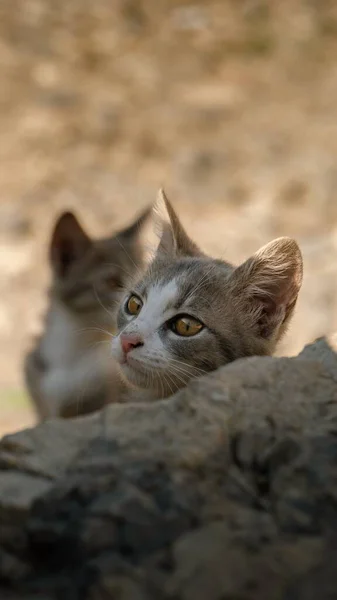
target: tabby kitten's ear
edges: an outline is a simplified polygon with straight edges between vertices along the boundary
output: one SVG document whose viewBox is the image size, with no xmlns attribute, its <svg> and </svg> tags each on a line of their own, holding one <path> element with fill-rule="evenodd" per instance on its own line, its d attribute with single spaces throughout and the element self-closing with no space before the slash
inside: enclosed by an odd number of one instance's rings
<svg viewBox="0 0 337 600">
<path fill-rule="evenodd" d="M 71 266 L 76 262 L 82 259 L 84 255 L 92 246 L 92 241 L 82 228 L 74 214 L 70 212 L 65 212 L 60 216 L 55 225 L 51 240 L 50 249 L 50 260 L 55 274 L 61 278 L 66 276 Z"/>
<path fill-rule="evenodd" d="M 171 257 L 172 258 L 179 256 L 201 256 L 202 253 L 197 246 L 189 237 L 185 231 L 178 217 L 166 195 L 163 189 L 160 189 L 157 196 L 157 200 L 154 206 L 154 211 L 156 228 L 159 235 L 160 241 L 157 250 L 157 256 Z"/>
<path fill-rule="evenodd" d="M 136 240 L 136 242 L 141 241 L 147 227 L 151 222 L 152 210 L 151 206 L 145 209 L 136 219 L 133 223 L 118 233 L 118 237 L 122 237 L 126 240 L 131 242 Z"/>
<path fill-rule="evenodd" d="M 266 340 L 278 341 L 285 329 L 294 309 L 302 282 L 303 268 L 302 257 L 299 247 L 293 239 L 282 237 L 267 244 L 234 271 L 233 276 L 235 290 L 244 301 L 254 325 L 257 329 L 259 335 Z"/>
</svg>

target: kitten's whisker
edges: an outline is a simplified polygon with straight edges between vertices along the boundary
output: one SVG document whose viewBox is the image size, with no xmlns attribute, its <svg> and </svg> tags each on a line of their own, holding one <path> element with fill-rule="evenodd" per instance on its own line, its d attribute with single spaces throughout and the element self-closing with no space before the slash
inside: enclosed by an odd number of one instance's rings
<svg viewBox="0 0 337 600">
<path fill-rule="evenodd" d="M 115 320 L 115 316 L 104 306 L 99 297 L 95 286 L 93 284 L 93 291 L 94 289 L 95 296 L 100 305 L 103 309 L 109 316 L 114 322 Z"/>
<path fill-rule="evenodd" d="M 182 387 L 184 387 L 191 378 L 190 376 L 185 377 L 184 378 L 180 372 L 175 370 L 176 369 L 172 369 L 168 371 L 171 373 L 175 379 L 182 383 Z M 175 384 L 176 386 L 176 390 L 179 389 L 180 386 Z"/>
<path fill-rule="evenodd" d="M 175 364 L 180 366 L 187 367 L 187 369 L 195 371 L 199 371 L 202 373 L 206 373 L 206 371 L 200 367 L 196 367 L 195 365 L 191 365 L 190 363 L 185 363 L 185 362 L 181 360 L 177 360 L 174 358 L 170 358 L 169 360 Z"/>
<path fill-rule="evenodd" d="M 152 370 L 150 366 L 145 372 L 146 378 L 146 387 L 149 387 L 150 389 L 152 382 L 153 384 L 154 378 L 152 374 L 153 374 L 153 368 Z"/>
<path fill-rule="evenodd" d="M 135 278 L 135 277 L 134 273 L 131 272 L 126 269 L 120 265 L 119 264 L 107 262 L 108 263 L 105 263 L 107 267 L 117 267 L 119 271 L 120 270 L 122 271 L 130 278 Z"/>
<path fill-rule="evenodd" d="M 123 328 L 117 332 L 117 334 L 113 336 L 115 338 L 122 334 L 128 326 L 130 324 L 127 322 Z"/>
<path fill-rule="evenodd" d="M 176 367 L 172 367 L 170 370 L 171 373 L 181 381 L 185 384 L 191 379 L 195 377 L 190 373 L 185 372 L 180 370 L 177 370 Z"/>
<path fill-rule="evenodd" d="M 164 384 L 161 377 L 160 376 L 159 380 L 161 388 L 161 397 L 162 399 L 165 395 L 164 386 Z"/>
<path fill-rule="evenodd" d="M 137 273 L 140 275 L 141 273 L 139 266 L 138 266 L 127 251 L 124 246 L 120 240 L 118 236 L 116 238 L 117 243 L 121 246 L 122 250 L 124 251 L 126 255 L 135 267 Z"/>
<path fill-rule="evenodd" d="M 202 376 L 203 373 L 197 373 L 199 372 L 194 373 L 186 370 L 174 364 L 170 366 L 169 372 L 170 371 L 175 376 L 185 385 L 189 381 L 192 379 Z"/>
<path fill-rule="evenodd" d="M 89 346 L 88 347 L 89 350 L 91 350 L 99 346 L 104 344 L 106 345 L 110 345 L 110 341 L 108 340 L 101 340 L 94 343 Z"/>
<path fill-rule="evenodd" d="M 170 381 L 169 381 L 168 377 L 169 379 L 169 374 L 167 373 L 163 375 L 163 378 L 165 383 L 165 385 L 166 383 L 169 388 L 172 396 L 174 394 L 174 390 L 173 392 L 172 388 L 170 384 L 170 382 L 171 381 L 171 383 L 173 383 L 171 379 L 170 380 Z"/>
<path fill-rule="evenodd" d="M 166 374 L 166 376 L 172 384 L 173 387 L 169 386 L 170 387 L 171 395 L 172 397 L 174 393 L 175 394 L 179 386 L 178 387 L 174 380 L 171 376 L 169 370 Z"/>
<path fill-rule="evenodd" d="M 184 366 L 197 371 L 204 374 L 208 373 L 209 372 L 205 370 L 200 368 L 193 365 L 191 365 L 182 361 L 174 359 L 175 358 L 170 358 L 169 361 L 179 365 L 180 366 Z"/>
<path fill-rule="evenodd" d="M 196 370 L 188 370 L 176 365 L 171 365 L 171 368 L 189 377 L 190 378 L 200 377 L 204 375 L 206 373 L 204 372 L 200 372 Z"/>
<path fill-rule="evenodd" d="M 103 333 L 108 336 L 114 338 L 115 336 L 110 332 L 106 330 L 96 327 L 89 327 L 85 328 L 79 329 L 74 332 L 77 334 L 87 332 L 94 331 L 98 332 Z"/>
</svg>

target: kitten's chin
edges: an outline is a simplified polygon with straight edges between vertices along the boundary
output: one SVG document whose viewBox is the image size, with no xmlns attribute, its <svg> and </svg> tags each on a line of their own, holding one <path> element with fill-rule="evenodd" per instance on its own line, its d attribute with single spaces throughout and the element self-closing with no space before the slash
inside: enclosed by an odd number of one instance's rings
<svg viewBox="0 0 337 600">
<path fill-rule="evenodd" d="M 132 385 L 142 389 L 148 391 L 149 395 L 149 399 L 162 399 L 167 397 L 176 392 L 178 388 L 172 389 L 172 386 L 168 389 L 165 383 L 165 379 L 160 377 L 153 377 L 153 373 L 139 369 L 138 365 L 134 367 L 130 362 L 119 363 L 124 376 Z"/>
<path fill-rule="evenodd" d="M 124 360 L 125 361 L 119 361 L 120 367 L 124 375 L 129 382 L 134 385 L 138 387 L 144 388 L 148 388 L 152 387 L 149 385 L 151 382 L 149 373 L 144 372 L 135 367 L 128 362 Z"/>
</svg>

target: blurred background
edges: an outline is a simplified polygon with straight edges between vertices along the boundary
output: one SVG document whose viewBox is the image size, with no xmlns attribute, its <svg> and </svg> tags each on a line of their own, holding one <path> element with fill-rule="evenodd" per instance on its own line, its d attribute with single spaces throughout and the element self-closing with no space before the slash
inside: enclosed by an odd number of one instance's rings
<svg viewBox="0 0 337 600">
<path fill-rule="evenodd" d="M 238 263 L 270 239 L 282 235 L 294 236 L 302 247 L 305 263 L 305 277 L 295 321 L 279 353 L 296 354 L 306 342 L 337 327 L 337 3 L 333 0 L 56 0 L 0 0 L 0 434 L 34 423 L 23 385 L 21 369 L 23 355 L 41 326 L 48 284 L 47 243 L 55 217 L 65 208 L 75 208 L 88 231 L 95 235 L 106 234 L 129 221 L 140 208 L 154 200 L 158 186 L 164 184 L 190 234 L 208 251 Z"/>
</svg>

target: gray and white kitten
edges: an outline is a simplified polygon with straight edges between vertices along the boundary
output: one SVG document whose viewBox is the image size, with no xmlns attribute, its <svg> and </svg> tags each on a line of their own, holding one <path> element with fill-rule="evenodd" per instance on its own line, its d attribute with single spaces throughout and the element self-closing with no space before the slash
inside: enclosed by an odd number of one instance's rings
<svg viewBox="0 0 337 600">
<path fill-rule="evenodd" d="M 119 333 L 112 343 L 113 355 L 120 365 L 123 375 L 131 385 L 144 390 L 140 397 L 147 398 L 165 398 L 186 384 L 192 378 L 202 375 L 239 358 L 255 355 L 271 355 L 285 332 L 293 313 L 302 281 L 302 257 L 297 243 L 289 238 L 283 237 L 270 242 L 237 268 L 222 260 L 214 259 L 204 254 L 188 236 L 164 192 L 160 191 L 156 209 L 160 213 L 161 235 L 159 245 L 153 260 L 144 276 L 137 281 L 126 295 L 119 310 L 117 320 Z"/>
<path fill-rule="evenodd" d="M 107 403 L 119 384 L 120 378 L 117 365 L 112 363 L 106 344 L 116 329 L 116 312 L 127 282 L 143 264 L 144 255 L 143 232 L 152 211 L 148 209 L 130 225 L 108 238 L 94 240 L 85 231 L 74 214 L 69 212 L 62 214 L 55 224 L 50 243 L 50 261 L 52 273 L 52 281 L 43 332 L 25 358 L 24 371 L 27 388 L 40 419 L 56 416 L 71 417 L 97 410 Z"/>
</svg>

